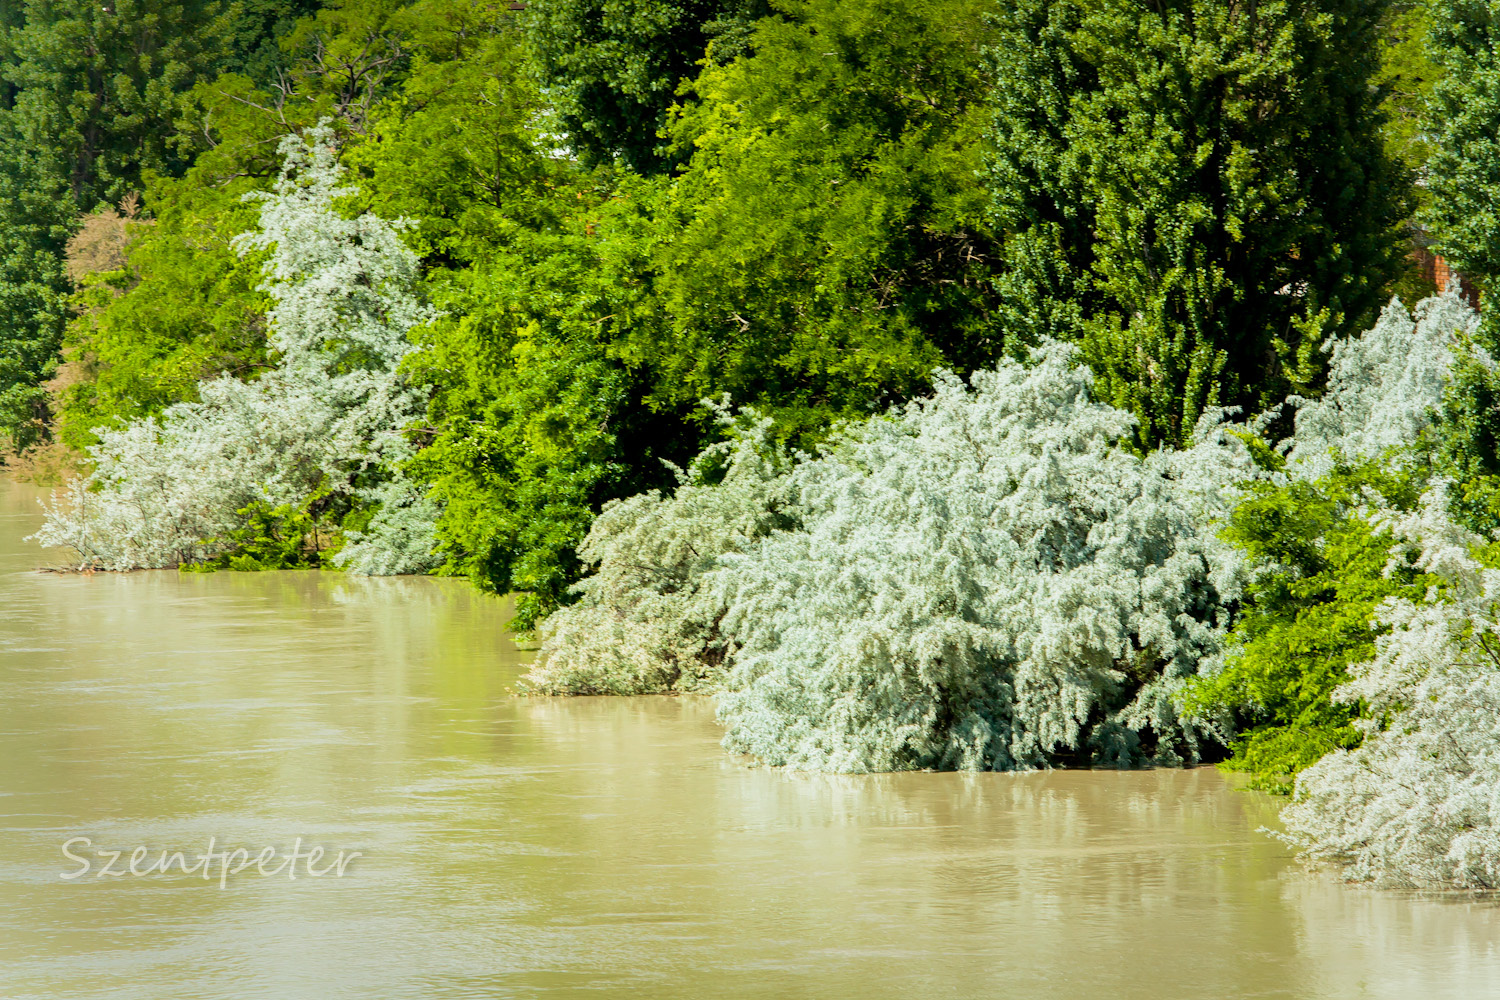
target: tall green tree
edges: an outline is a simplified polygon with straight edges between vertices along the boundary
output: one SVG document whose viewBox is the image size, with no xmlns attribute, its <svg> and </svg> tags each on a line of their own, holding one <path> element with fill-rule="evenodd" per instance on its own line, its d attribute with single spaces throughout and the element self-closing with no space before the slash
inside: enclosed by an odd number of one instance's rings
<svg viewBox="0 0 1500 1000">
<path fill-rule="evenodd" d="M 461 94 L 412 102 L 410 117 L 366 149 L 390 161 L 372 165 L 372 180 L 394 210 L 424 219 L 416 232 L 449 274 L 434 273 L 434 294 L 449 315 L 425 333 L 424 351 L 413 362 L 433 386 L 432 439 L 416 464 L 447 506 L 440 528 L 453 568 L 497 590 L 523 590 L 522 627 L 565 600 L 580 570 L 575 549 L 603 502 L 673 482 L 661 459 L 683 463 L 716 426 L 699 401 L 723 394 L 776 415 L 780 436 L 813 440 L 832 423 L 924 390 L 935 366 L 969 369 L 993 359 L 1002 346 L 992 323 L 994 236 L 986 220 L 988 194 L 978 177 L 985 123 L 982 4 L 971 0 L 816 0 L 781 4 L 778 15 L 758 22 L 741 57 L 704 68 L 669 127 L 683 164 L 672 176 L 647 176 L 540 155 L 528 129 L 551 128 L 523 111 L 534 98 L 498 73 L 482 106 Z"/>
<path fill-rule="evenodd" d="M 1435 86 L 1428 121 L 1434 151 L 1429 162 L 1430 203 L 1424 215 L 1437 251 L 1489 293 L 1500 270 L 1500 131 L 1500 4 L 1483 0 L 1438 0 L 1432 15 L 1432 55 L 1445 71 L 1444 78 Z"/>
<path fill-rule="evenodd" d="M 290 64 L 281 43 L 295 30 L 300 20 L 316 13 L 323 5 L 322 0 L 231 0 L 216 28 L 220 35 L 220 53 L 214 67 L 219 72 L 236 72 L 255 80 L 270 82 Z"/>
<path fill-rule="evenodd" d="M 0 246 L 0 424 L 21 446 L 46 432 L 46 397 L 39 385 L 54 365 L 67 310 L 64 298 L 70 287 L 61 258 L 79 213 L 115 201 L 141 186 L 144 172 L 178 173 L 191 157 L 191 146 L 175 127 L 184 93 L 212 61 L 216 41 L 211 26 L 222 12 L 218 0 L 118 0 L 105 4 L 81 0 L 31 0 L 9 12 L 0 51 Z"/>
<path fill-rule="evenodd" d="M 510 11 L 481 0 L 420 0 L 398 24 L 411 55 L 404 78 L 370 114 L 366 134 L 352 142 L 346 158 L 363 176 L 363 201 L 381 215 L 412 218 L 406 238 L 425 259 L 428 291 L 444 316 L 415 334 L 424 349 L 410 359 L 411 374 L 432 393 L 428 419 L 413 431 L 423 446 L 410 471 L 428 484 L 445 509 L 437 528 L 449 572 L 467 575 L 485 589 L 519 593 L 517 626 L 525 628 L 567 597 L 579 569 L 574 550 L 602 502 L 652 486 L 669 474 L 658 458 L 682 458 L 695 439 L 689 430 L 643 405 L 649 386 L 608 351 L 621 329 L 652 320 L 636 226 L 640 214 L 623 190 L 640 181 L 607 168 L 592 172 L 554 151 L 555 120 L 524 59 L 524 40 Z"/>
<path fill-rule="evenodd" d="M 1243 4 L 1222 0 L 1164 0 L 1158 3 L 1007 0 L 995 20 L 995 157 L 990 171 L 996 223 L 1007 234 L 1002 295 L 1012 330 L 1023 338 L 1050 335 L 1081 342 L 1104 399 L 1138 416 L 1141 444 L 1182 443 L 1206 406 L 1233 404 L 1257 408 L 1293 390 L 1317 387 L 1318 346 L 1326 337 L 1358 330 L 1370 319 L 1405 251 L 1400 225 L 1410 208 L 1410 178 L 1387 153 L 1381 131 L 1378 36 L 1386 0 L 1329 0 Z"/>
<path fill-rule="evenodd" d="M 993 276 L 1000 245 L 987 217 L 988 196 L 981 181 L 989 79 L 982 54 L 988 0 L 781 0 L 777 16 L 758 22 L 748 54 L 724 66 L 710 66 L 688 88 L 693 99 L 677 115 L 670 134 L 690 157 L 654 206 L 650 269 L 666 322 L 629 331 L 619 350 L 655 373 L 656 395 L 674 405 L 725 392 L 777 414 L 783 432 L 816 433 L 833 417 L 861 414 L 926 389 L 929 374 L 940 366 L 966 373 L 998 358 L 1002 344 L 994 316 Z"/>
</svg>

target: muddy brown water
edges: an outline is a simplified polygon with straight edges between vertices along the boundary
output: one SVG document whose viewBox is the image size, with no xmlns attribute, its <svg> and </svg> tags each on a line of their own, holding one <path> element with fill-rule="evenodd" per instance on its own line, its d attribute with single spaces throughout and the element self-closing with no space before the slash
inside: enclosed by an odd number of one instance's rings
<svg viewBox="0 0 1500 1000">
<path fill-rule="evenodd" d="M 1257 830 L 1275 819 L 1274 800 L 1234 789 L 1215 770 L 829 776 L 763 770 L 720 751 L 711 703 L 697 698 L 528 700 L 510 692 L 527 658 L 506 636 L 504 604 L 451 579 L 367 580 L 319 573 L 62 575 L 35 571 L 49 557 L 22 538 L 38 526 L 37 489 L 0 482 L 0 998 L 286 998 L 719 997 L 936 998 L 1474 998 L 1500 995 L 1500 911 L 1493 902 L 1415 898 L 1348 887 L 1298 869 L 1280 844 Z M 340 875 L 233 873 L 100 874 L 126 869 L 132 848 L 181 852 L 194 867 L 209 842 L 281 860 L 297 846 L 358 853 Z"/>
</svg>

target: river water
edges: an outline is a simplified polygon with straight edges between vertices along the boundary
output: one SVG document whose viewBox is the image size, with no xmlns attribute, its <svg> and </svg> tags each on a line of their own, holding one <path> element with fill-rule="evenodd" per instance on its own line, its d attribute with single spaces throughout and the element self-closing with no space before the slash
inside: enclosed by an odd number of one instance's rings
<svg viewBox="0 0 1500 1000">
<path fill-rule="evenodd" d="M 1275 820 L 1272 799 L 1232 789 L 1215 770 L 834 777 L 762 770 L 719 750 L 711 703 L 696 698 L 529 700 L 510 691 L 527 658 L 505 636 L 503 603 L 448 579 L 363 580 L 329 573 L 67 575 L 35 571 L 48 557 L 21 539 L 37 526 L 36 489 L 0 482 L 0 998 L 278 999 L 638 996 L 668 998 L 1058 998 L 1483 997 L 1500 995 L 1500 908 L 1485 902 L 1414 898 L 1350 888 L 1300 871 L 1260 827 Z M 341 875 L 218 873 L 120 875 L 133 848 L 201 855 L 224 847 L 302 849 L 356 852 Z"/>
</svg>

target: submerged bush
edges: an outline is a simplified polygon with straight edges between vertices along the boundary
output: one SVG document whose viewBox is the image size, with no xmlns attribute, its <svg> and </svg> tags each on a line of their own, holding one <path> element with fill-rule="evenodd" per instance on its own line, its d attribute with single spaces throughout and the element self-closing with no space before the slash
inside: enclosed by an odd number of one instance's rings
<svg viewBox="0 0 1500 1000">
<path fill-rule="evenodd" d="M 299 509 L 316 497 L 343 496 L 349 505 L 378 506 L 368 529 L 337 555 L 352 568 L 367 572 L 410 572 L 434 566 L 432 524 L 437 512 L 396 470 L 410 451 L 401 429 L 419 411 L 422 400 L 397 373 L 399 364 L 412 347 L 407 333 L 433 316 L 416 295 L 417 259 L 400 241 L 398 226 L 369 214 L 345 220 L 334 203 L 353 190 L 342 186 L 329 130 L 321 127 L 283 141 L 284 168 L 272 194 L 262 195 L 261 229 L 239 238 L 241 250 L 270 250 L 263 288 L 272 298 L 270 343 L 277 365 L 253 382 L 223 376 L 200 384 L 197 401 L 174 404 L 155 416 L 100 430 L 90 476 L 72 482 L 50 507 L 38 538 L 45 545 L 72 546 L 84 566 L 115 570 L 209 561 L 233 551 L 253 509 Z"/>
<path fill-rule="evenodd" d="M 712 685 L 730 650 L 730 638 L 719 628 L 726 608 L 702 586 L 706 574 L 724 555 L 742 550 L 771 530 L 794 523 L 787 474 L 791 457 L 770 439 L 771 421 L 749 412 L 736 419 L 720 407 L 720 419 L 731 437 L 706 449 L 687 470 L 678 470 L 679 486 L 669 497 L 656 490 L 605 505 L 580 548 L 580 556 L 596 569 L 576 587 L 580 600 L 553 613 L 542 626 L 542 648 L 526 682 L 537 692 L 552 694 L 639 694 Z"/>
<path fill-rule="evenodd" d="M 1332 752 L 1300 775 L 1295 802 L 1282 813 L 1287 838 L 1311 859 L 1336 863 L 1348 878 L 1390 887 L 1500 889 L 1500 571 L 1484 567 L 1474 554 L 1484 540 L 1451 521 L 1440 489 L 1415 514 L 1393 515 L 1386 522 L 1395 535 L 1415 550 L 1415 566 L 1446 581 L 1423 601 L 1393 596 L 1380 605 L 1378 621 L 1390 630 L 1376 640 L 1375 657 L 1350 669 L 1351 678 L 1334 696 L 1339 702 L 1365 704 L 1365 717 L 1355 722 L 1365 738 L 1359 748 Z"/>
<path fill-rule="evenodd" d="M 1091 376 L 1071 347 L 1051 343 L 1038 352 L 1031 367 L 1009 362 L 971 377 L 971 389 L 952 376 L 939 377 L 934 396 L 848 430 L 821 458 L 801 464 L 790 476 L 804 526 L 773 534 L 712 572 L 709 586 L 728 609 L 722 626 L 740 644 L 722 685 L 719 711 L 727 747 L 793 767 L 852 772 L 922 768 L 1007 769 L 1045 765 L 1061 752 L 1091 749 L 1097 762 L 1125 766 L 1149 757 L 1164 763 L 1196 758 L 1208 720 L 1180 718 L 1173 699 L 1184 680 L 1217 654 L 1227 623 L 1224 604 L 1238 593 L 1240 560 L 1214 537 L 1213 520 L 1228 512 L 1232 483 L 1254 473 L 1248 451 L 1237 439 L 1208 427 L 1191 450 L 1138 457 L 1120 445 L 1134 424 L 1130 415 L 1090 399 Z"/>
<path fill-rule="evenodd" d="M 1194 759 L 1211 720 L 1181 718 L 1173 703 L 1179 685 L 1217 653 L 1227 621 L 1225 603 L 1239 591 L 1240 562 L 1210 526 L 1233 502 L 1232 483 L 1254 473 L 1248 449 L 1210 424 L 1192 451 L 1138 457 L 1120 445 L 1132 428 L 1131 416 L 1090 399 L 1091 376 L 1071 348 L 1053 343 L 1037 354 L 1033 368 L 1010 362 L 972 377 L 972 387 L 943 374 L 933 397 L 835 434 L 822 456 L 787 469 L 788 458 L 765 444 L 765 427 L 705 454 L 670 499 L 651 492 L 605 509 L 583 550 L 600 568 L 581 585 L 583 600 L 549 619 L 533 686 L 545 692 L 640 692 L 708 683 L 719 692 L 727 746 L 781 765 L 843 771 L 923 768 L 1007 769 L 1044 765 L 1060 752 L 1090 752 L 1107 764 Z M 722 482 L 710 486 L 701 469 L 714 463 L 726 467 Z"/>
</svg>

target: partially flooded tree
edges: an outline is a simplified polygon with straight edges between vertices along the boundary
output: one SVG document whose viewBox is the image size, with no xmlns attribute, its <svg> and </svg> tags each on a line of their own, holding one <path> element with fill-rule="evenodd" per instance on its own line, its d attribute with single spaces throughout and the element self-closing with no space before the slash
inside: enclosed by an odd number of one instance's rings
<svg viewBox="0 0 1500 1000">
<path fill-rule="evenodd" d="M 74 483 L 50 508 L 39 538 L 44 544 L 72 547 L 84 565 L 107 569 L 167 566 L 213 558 L 236 547 L 236 535 L 257 509 L 302 509 L 317 496 L 340 495 L 376 507 L 370 527 L 339 555 L 354 568 L 385 574 L 431 567 L 433 510 L 416 487 L 393 470 L 410 451 L 401 430 L 423 402 L 396 371 L 412 346 L 407 333 L 433 315 L 416 294 L 416 261 L 393 224 L 369 214 L 346 220 L 334 206 L 346 194 L 328 129 L 320 127 L 282 142 L 285 166 L 272 194 L 261 195 L 261 228 L 240 238 L 242 251 L 270 250 L 263 289 L 271 298 L 269 343 L 277 364 L 252 382 L 225 375 L 199 385 L 199 399 L 170 406 L 158 415 L 99 430 L 99 443 L 90 449 L 95 471 Z"/>
</svg>

